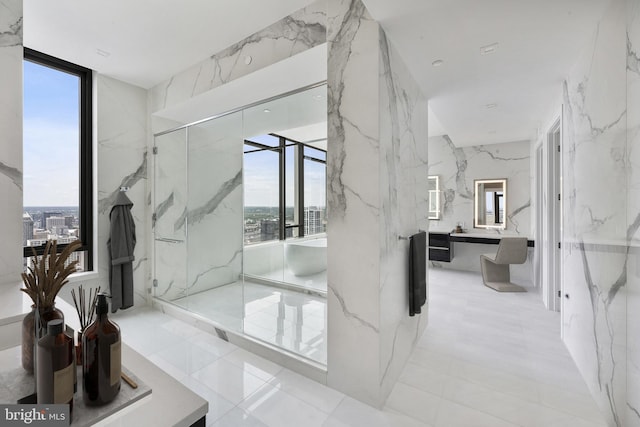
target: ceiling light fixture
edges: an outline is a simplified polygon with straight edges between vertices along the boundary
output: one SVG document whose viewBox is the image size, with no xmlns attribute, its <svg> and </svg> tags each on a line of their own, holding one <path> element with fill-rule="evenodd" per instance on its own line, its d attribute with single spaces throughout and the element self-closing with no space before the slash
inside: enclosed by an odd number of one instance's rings
<svg viewBox="0 0 640 427">
<path fill-rule="evenodd" d="M 491 104 L 487 104 L 486 103 L 485 108 L 490 109 L 496 108 L 497 106 L 497 104 L 495 103 L 489 103 Z"/>
<path fill-rule="evenodd" d="M 444 62 L 443 60 L 439 59 L 438 60 L 434 60 L 432 63 L 433 68 L 434 67 L 438 67 L 441 66 Z"/>
<path fill-rule="evenodd" d="M 252 57 L 249 55 L 247 55 L 244 59 L 245 66 L 246 65 L 250 65 L 252 61 Z"/>
<path fill-rule="evenodd" d="M 110 52 L 105 51 L 101 49 L 96 49 L 96 53 L 101 56 L 105 57 L 109 57 L 110 56 Z"/>
<path fill-rule="evenodd" d="M 480 47 L 480 54 L 482 55 L 486 55 L 491 54 L 496 52 L 499 46 L 499 43 L 494 43 L 492 44 Z"/>
<path fill-rule="evenodd" d="M 269 113 L 272 111 L 270 109 L 266 109 L 266 108 L 262 111 L 265 113 Z"/>
</svg>

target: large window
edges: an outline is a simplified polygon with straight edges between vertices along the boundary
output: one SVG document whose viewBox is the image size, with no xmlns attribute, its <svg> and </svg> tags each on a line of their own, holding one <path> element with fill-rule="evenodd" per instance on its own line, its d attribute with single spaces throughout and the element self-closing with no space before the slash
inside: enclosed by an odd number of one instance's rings
<svg viewBox="0 0 640 427">
<path fill-rule="evenodd" d="M 92 106 L 92 74 L 90 70 L 26 48 L 24 54 L 24 84 L 23 199 L 23 251 L 26 264 L 34 249 L 41 255 L 48 240 L 57 240 L 59 252 L 70 242 L 80 239 L 83 244 L 75 255 L 81 270 L 92 270 L 92 145 L 91 128 Z"/>
<path fill-rule="evenodd" d="M 249 244 L 317 234 L 326 232 L 326 151 L 274 134 L 267 134 L 246 139 L 244 154 L 245 224 L 244 243 Z"/>
</svg>

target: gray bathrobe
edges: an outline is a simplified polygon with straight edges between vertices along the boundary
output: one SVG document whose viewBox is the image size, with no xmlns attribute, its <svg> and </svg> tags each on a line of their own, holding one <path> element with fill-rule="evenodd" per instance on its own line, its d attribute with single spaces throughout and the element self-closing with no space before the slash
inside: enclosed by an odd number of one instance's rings
<svg viewBox="0 0 640 427">
<path fill-rule="evenodd" d="M 131 210 L 133 204 L 124 192 L 119 192 L 110 214 L 110 236 L 107 244 L 110 257 L 110 273 L 109 278 L 112 300 L 111 311 L 115 312 L 119 309 L 125 309 L 133 306 L 133 272 L 134 250 L 136 242 L 135 225 Z"/>
</svg>

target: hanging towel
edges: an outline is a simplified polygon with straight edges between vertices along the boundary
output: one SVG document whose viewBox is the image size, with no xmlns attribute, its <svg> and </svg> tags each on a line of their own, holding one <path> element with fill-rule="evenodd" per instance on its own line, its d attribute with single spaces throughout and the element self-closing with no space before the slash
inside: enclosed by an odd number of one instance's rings
<svg viewBox="0 0 640 427">
<path fill-rule="evenodd" d="M 119 192 L 110 213 L 110 236 L 107 244 L 110 257 L 110 269 L 109 280 L 112 299 L 111 311 L 115 312 L 119 309 L 125 309 L 133 306 L 133 272 L 134 250 L 136 242 L 135 225 L 131 210 L 133 204 L 124 192 Z"/>
<path fill-rule="evenodd" d="M 413 316 L 421 313 L 421 308 L 426 301 L 426 232 L 420 232 L 410 237 L 409 274 L 409 315 Z"/>
</svg>

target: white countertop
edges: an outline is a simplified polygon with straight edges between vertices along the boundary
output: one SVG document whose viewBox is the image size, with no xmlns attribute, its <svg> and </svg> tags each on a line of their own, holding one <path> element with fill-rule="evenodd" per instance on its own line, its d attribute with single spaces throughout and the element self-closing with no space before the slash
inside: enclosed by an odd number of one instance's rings
<svg viewBox="0 0 640 427">
<path fill-rule="evenodd" d="M 170 426 L 189 427 L 208 413 L 208 402 L 172 377 L 147 359 L 123 343 L 122 350 L 122 364 L 126 367 L 152 389 L 151 395 L 115 414 L 99 423 L 100 426 Z M 31 310 L 31 299 L 16 287 L 0 287 L 0 329 L 12 323 L 20 322 L 25 313 Z M 79 326 L 77 315 L 73 306 L 69 304 L 61 298 L 56 298 L 56 306 L 65 313 L 65 322 L 75 329 Z M 0 366 L 7 366 L 7 363 L 20 364 L 20 346 L 0 352 L 5 355 L 0 362 Z M 9 356 L 9 363 L 5 358 Z"/>
</svg>

